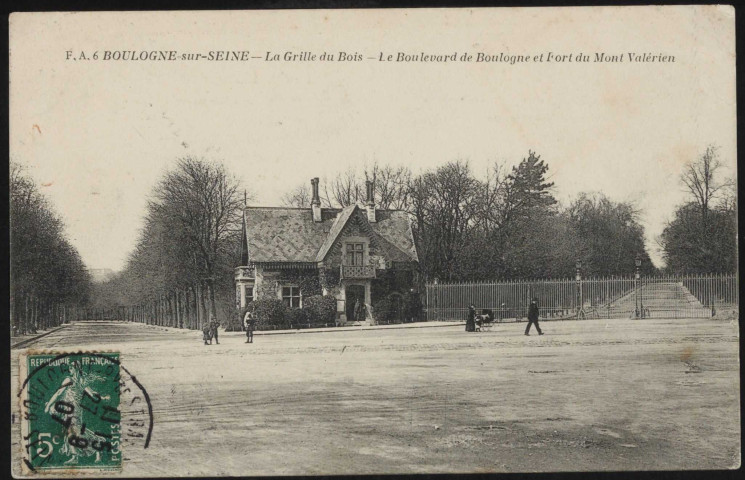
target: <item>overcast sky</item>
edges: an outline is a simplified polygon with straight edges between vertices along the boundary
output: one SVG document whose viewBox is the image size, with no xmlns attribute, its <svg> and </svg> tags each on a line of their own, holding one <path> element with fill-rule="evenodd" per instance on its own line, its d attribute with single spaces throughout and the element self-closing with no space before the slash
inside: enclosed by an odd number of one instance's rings
<svg viewBox="0 0 745 480">
<path fill-rule="evenodd" d="M 221 160 L 243 180 L 259 205 L 278 205 L 284 192 L 314 176 L 324 177 L 372 161 L 410 166 L 416 173 L 457 159 L 468 160 L 480 177 L 495 160 L 514 165 L 534 149 L 548 163 L 558 198 L 565 203 L 582 191 L 601 192 L 618 201 L 633 200 L 641 210 L 651 256 L 659 266 L 660 257 L 655 240 L 684 196 L 678 180 L 684 164 L 700 155 L 710 143 L 718 146 L 728 175 L 735 176 L 736 140 L 734 11 L 728 7 L 705 7 L 376 11 L 137 13 L 14 15 L 11 19 L 11 157 L 26 165 L 66 222 L 67 233 L 89 267 L 121 269 L 139 234 L 148 194 L 164 172 L 181 156 L 192 155 Z M 359 53 L 366 59 L 358 62 L 234 62 L 66 61 L 67 53 L 113 50 L 175 50 L 180 53 L 243 49 L 263 58 L 269 52 Z M 437 54 L 485 53 L 533 56 L 549 52 L 569 54 L 604 52 L 616 55 L 631 52 L 673 55 L 675 63 L 491 63 L 381 63 L 366 57 L 423 52 Z"/>
</svg>

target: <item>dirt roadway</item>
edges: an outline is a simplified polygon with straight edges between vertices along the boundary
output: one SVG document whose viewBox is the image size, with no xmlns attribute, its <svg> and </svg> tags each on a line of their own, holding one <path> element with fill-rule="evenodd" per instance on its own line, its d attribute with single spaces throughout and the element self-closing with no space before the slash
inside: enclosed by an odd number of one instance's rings
<svg viewBox="0 0 745 480">
<path fill-rule="evenodd" d="M 710 320 L 624 320 L 544 323 L 545 336 L 522 336 L 523 324 L 500 324 L 491 332 L 469 334 L 457 327 L 257 336 L 256 343 L 247 346 L 241 333 L 222 334 L 220 345 L 201 346 L 200 333 L 114 322 L 78 323 L 39 340 L 33 348 L 117 349 L 122 352 L 122 363 L 142 382 L 153 402 L 155 422 L 150 448 L 125 451 L 125 476 L 196 475 L 295 475 L 448 472 L 496 472 L 737 468 L 740 462 L 738 331 L 736 323 Z M 13 388 L 18 384 L 16 349 L 12 358 Z M 13 424 L 13 452 L 18 452 L 19 425 Z"/>
</svg>

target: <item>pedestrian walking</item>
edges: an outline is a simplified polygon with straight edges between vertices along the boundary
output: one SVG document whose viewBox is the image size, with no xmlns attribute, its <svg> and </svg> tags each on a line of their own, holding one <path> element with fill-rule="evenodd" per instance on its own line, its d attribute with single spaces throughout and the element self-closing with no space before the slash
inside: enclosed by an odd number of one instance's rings
<svg viewBox="0 0 745 480">
<path fill-rule="evenodd" d="M 252 311 L 248 310 L 244 317 L 244 326 L 246 330 L 246 337 L 247 335 L 246 343 L 253 343 L 253 333 L 255 326 L 255 322 Z"/>
<path fill-rule="evenodd" d="M 525 335 L 529 336 L 530 327 L 534 324 L 537 331 L 539 335 L 543 335 L 538 322 L 539 315 L 538 302 L 538 298 L 533 298 L 529 307 L 528 312 L 528 323 L 525 330 Z"/>
<path fill-rule="evenodd" d="M 216 344 L 219 344 L 218 335 L 218 331 L 219 323 L 216 321 L 214 317 L 211 317 L 210 322 L 210 329 L 212 338 L 214 338 Z"/>
<path fill-rule="evenodd" d="M 469 306 L 466 322 L 466 326 L 465 328 L 466 332 L 475 332 L 475 321 L 476 311 L 473 304 Z"/>
</svg>

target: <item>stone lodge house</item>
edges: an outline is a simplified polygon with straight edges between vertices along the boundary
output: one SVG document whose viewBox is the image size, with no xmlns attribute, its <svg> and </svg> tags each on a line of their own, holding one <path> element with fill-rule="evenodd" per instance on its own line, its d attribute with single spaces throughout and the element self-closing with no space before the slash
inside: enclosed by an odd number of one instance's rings
<svg viewBox="0 0 745 480">
<path fill-rule="evenodd" d="M 270 297 L 280 299 L 289 307 L 302 307 L 304 297 L 312 295 L 333 295 L 337 301 L 337 322 L 343 324 L 350 322 L 375 324 L 374 304 L 384 298 L 400 298 L 415 286 L 418 259 L 409 218 L 405 211 L 377 209 L 373 199 L 373 183 L 368 181 L 366 187 L 367 200 L 364 205 L 353 205 L 343 208 L 321 208 L 318 178 L 313 178 L 311 208 L 257 207 L 248 206 L 244 209 L 241 265 L 235 269 L 236 303 L 241 309 L 255 299 Z"/>
</svg>

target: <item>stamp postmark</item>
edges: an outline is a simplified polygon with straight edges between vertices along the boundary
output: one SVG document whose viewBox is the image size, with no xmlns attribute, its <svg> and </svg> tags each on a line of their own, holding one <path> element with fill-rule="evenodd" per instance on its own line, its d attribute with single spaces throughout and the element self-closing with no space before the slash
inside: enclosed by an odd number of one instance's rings
<svg viewBox="0 0 745 480">
<path fill-rule="evenodd" d="M 124 449 L 134 447 L 147 448 L 152 432 L 152 408 L 148 394 L 139 382 L 121 365 L 119 352 L 35 352 L 29 351 L 22 354 L 19 360 L 22 384 L 19 390 L 19 404 L 21 413 L 22 461 L 24 473 L 116 472 L 122 470 Z"/>
</svg>

